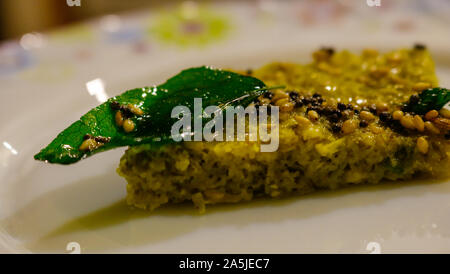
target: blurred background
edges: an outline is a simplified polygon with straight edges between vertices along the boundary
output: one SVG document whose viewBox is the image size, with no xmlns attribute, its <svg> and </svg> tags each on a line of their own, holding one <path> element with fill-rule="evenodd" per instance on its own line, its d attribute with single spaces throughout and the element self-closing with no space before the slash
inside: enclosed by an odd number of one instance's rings
<svg viewBox="0 0 450 274">
<path fill-rule="evenodd" d="M 118 0 L 0 0 L 0 40 L 16 38 L 26 33 L 37 31 L 41 32 L 71 23 L 107 14 L 135 11 L 149 9 L 161 6 L 176 6 L 184 1 L 178 0 L 130 0 L 124 1 Z M 299 20 L 313 25 L 318 21 L 328 21 L 338 19 L 350 13 L 356 9 L 362 17 L 369 8 L 373 12 L 377 10 L 388 11 L 396 10 L 393 14 L 399 16 L 395 27 L 406 30 L 413 28 L 413 24 L 404 18 L 404 12 L 413 10 L 421 14 L 429 14 L 436 17 L 432 20 L 439 20 L 445 17 L 449 23 L 448 15 L 450 0 L 346 0 L 237 0 L 206 0 L 202 1 L 188 1 L 200 3 L 233 2 L 246 2 L 259 6 L 261 10 L 276 12 L 277 4 L 289 3 L 294 9 L 300 5 L 307 7 L 298 13 Z M 67 2 L 80 3 L 79 8 L 75 5 L 71 6 Z M 357 10 L 365 7 L 365 11 Z M 354 20 L 355 24 L 360 23 Z"/>
<path fill-rule="evenodd" d="M 104 14 L 126 11 L 154 6 L 162 2 L 157 0 L 129 0 L 125 1 L 117 0 L 81 0 L 82 6 L 79 7 L 75 6 L 70 7 L 65 0 L 0 0 L 0 39 L 14 38 L 28 32 L 35 31 L 44 31 L 62 25 L 97 16 Z M 167 0 L 164 2 L 180 2 L 177 0 Z"/>
<path fill-rule="evenodd" d="M 0 0 L 0 40 L 17 37 L 25 33 L 33 31 L 44 31 L 58 26 L 101 15 L 106 14 L 145 8 L 154 6 L 162 2 L 170 2 L 175 3 L 179 0 L 167 0 L 163 1 L 157 0 L 129 0 L 125 1 L 121 0 L 81 0 L 82 7 L 74 6 L 70 7 L 65 0 Z"/>
<path fill-rule="evenodd" d="M 189 66 L 210 65 L 227 68 L 247 69 L 273 61 L 306 62 L 311 51 L 322 46 L 329 46 L 356 51 L 369 46 L 383 51 L 401 47 L 409 47 L 416 43 L 426 44 L 434 54 L 438 55 L 437 62 L 450 61 L 450 0 L 233 0 L 126 0 L 0 0 L 0 75 L 4 88 L 8 83 L 16 88 L 19 83 L 71 84 L 84 81 L 95 75 L 101 76 L 111 82 L 134 77 L 140 72 L 145 77 L 142 83 L 148 83 L 147 75 L 156 74 L 163 79 L 175 71 Z"/>
<path fill-rule="evenodd" d="M 18 0 L 0 0 L 0 40 L 18 37 L 25 33 L 35 31 L 43 31 L 63 25 L 82 20 L 107 14 L 124 12 L 136 10 L 141 10 L 168 4 L 173 6 L 183 1 L 180 0 L 129 0 L 125 1 L 119 0 Z M 260 5 L 264 9 L 276 9 L 276 4 L 270 2 L 289 2 L 293 3 L 308 2 L 308 5 L 318 10 L 307 10 L 300 15 L 304 21 L 321 20 L 327 21 L 331 18 L 338 17 L 345 14 L 353 7 L 359 7 L 363 6 L 367 9 L 371 3 L 375 4 L 379 1 L 381 6 L 372 9 L 387 10 L 396 6 L 402 6 L 403 11 L 413 9 L 422 13 L 437 13 L 448 18 L 448 14 L 449 0 L 360 0 L 297 0 L 299 1 L 279 0 L 272 1 L 268 0 L 226 0 L 225 2 L 251 2 L 256 5 Z M 410 28 L 407 22 L 399 22 L 398 28 Z M 67 1 L 76 3 L 78 1 L 82 4 L 80 7 L 74 6 L 70 7 Z M 206 3 L 219 2 L 221 0 L 205 0 L 203 1 L 194 1 Z M 399 8 L 398 12 L 399 19 L 403 20 L 401 16 L 402 11 Z"/>
</svg>

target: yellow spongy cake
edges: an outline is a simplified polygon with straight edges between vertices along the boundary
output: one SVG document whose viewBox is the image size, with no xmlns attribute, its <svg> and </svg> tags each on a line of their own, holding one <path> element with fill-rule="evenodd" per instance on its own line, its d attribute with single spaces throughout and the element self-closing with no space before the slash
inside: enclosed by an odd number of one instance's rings
<svg viewBox="0 0 450 274">
<path fill-rule="evenodd" d="M 437 85 L 433 62 L 428 51 L 422 45 L 409 49 L 403 49 L 383 54 L 371 49 L 365 49 L 360 56 L 346 51 L 336 52 L 329 48 L 323 48 L 313 53 L 313 62 L 307 65 L 284 63 L 273 63 L 256 70 L 244 72 L 265 81 L 267 86 L 284 85 L 285 89 L 274 90 L 261 96 L 255 104 L 280 106 L 279 149 L 275 152 L 260 152 L 259 142 L 183 142 L 156 148 L 146 145 L 130 147 L 121 159 L 118 173 L 127 180 L 128 204 L 141 208 L 154 209 L 164 204 L 191 201 L 203 212 L 206 204 L 245 202 L 259 196 L 278 197 L 295 194 L 305 194 L 320 189 L 333 189 L 354 184 L 376 184 L 383 180 L 405 180 L 419 175 L 434 176 L 444 176 L 449 167 L 449 144 L 447 140 L 450 124 L 444 114 L 431 111 L 423 115 L 402 111 L 402 103 L 414 99 L 420 91 Z"/>
</svg>

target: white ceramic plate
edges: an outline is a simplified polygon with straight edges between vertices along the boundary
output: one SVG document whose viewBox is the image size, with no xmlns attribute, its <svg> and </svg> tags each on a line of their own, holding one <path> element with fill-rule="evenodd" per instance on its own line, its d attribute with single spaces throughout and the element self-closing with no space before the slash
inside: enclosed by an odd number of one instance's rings
<svg viewBox="0 0 450 274">
<path fill-rule="evenodd" d="M 368 253 L 372 251 L 391 252 L 450 252 L 450 182 L 417 182 L 353 188 L 289 199 L 257 201 L 241 205 L 210 206 L 205 215 L 198 215 L 192 206 L 179 206 L 162 208 L 150 213 L 128 208 L 124 202 L 126 182 L 114 172 L 124 148 L 100 154 L 71 166 L 50 165 L 34 161 L 32 156 L 68 125 L 103 99 L 101 82 L 107 95 L 116 95 L 126 89 L 160 83 L 184 68 L 201 65 L 243 69 L 278 60 L 307 63 L 311 51 L 322 45 L 332 45 L 339 49 L 346 48 L 357 51 L 364 47 L 374 47 L 383 50 L 412 45 L 416 41 L 426 43 L 435 56 L 442 86 L 450 87 L 450 55 L 448 51 L 448 22 L 432 20 L 417 9 L 406 10 L 401 6 L 388 8 L 381 13 L 363 5 L 350 6 L 323 0 L 330 13 L 324 19 L 313 21 L 325 9 L 302 1 L 290 4 L 262 1 L 247 3 L 213 4 L 198 11 L 207 18 L 225 17 L 226 26 L 219 34 L 198 44 L 191 36 L 203 26 L 182 25 L 189 33 L 187 43 L 176 39 L 161 40 L 153 27 L 175 11 L 153 10 L 121 17 L 111 16 L 54 33 L 33 34 L 0 46 L 0 101 L 2 105 L 0 121 L 0 249 L 4 252 L 47 252 L 66 253 L 79 246 L 84 253 L 107 252 L 186 253 L 248 253 L 333 252 Z M 412 30 L 407 27 L 410 19 L 418 23 Z M 399 17 L 405 29 L 398 30 L 396 23 Z M 86 88 L 86 83 L 100 78 L 91 84 L 91 94 Z M 190 4 L 183 9 L 197 10 Z"/>
</svg>

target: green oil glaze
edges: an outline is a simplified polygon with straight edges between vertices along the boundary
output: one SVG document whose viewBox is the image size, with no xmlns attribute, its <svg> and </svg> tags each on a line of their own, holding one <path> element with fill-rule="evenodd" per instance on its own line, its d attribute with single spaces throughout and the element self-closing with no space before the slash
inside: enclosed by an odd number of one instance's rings
<svg viewBox="0 0 450 274">
<path fill-rule="evenodd" d="M 70 164 L 97 153 L 119 147 L 148 143 L 159 146 L 173 141 L 170 136 L 171 127 L 176 120 L 171 118 L 171 113 L 173 108 L 180 105 L 187 106 L 193 112 L 194 98 L 202 98 L 204 106 L 216 105 L 223 108 L 228 105 L 236 105 L 247 106 L 257 97 L 267 90 L 264 83 L 256 78 L 222 70 L 214 69 L 207 67 L 199 67 L 185 70 L 159 86 L 134 89 L 112 98 L 88 112 L 61 133 L 46 147 L 34 156 L 35 159 L 51 163 Z M 132 104 L 137 106 L 143 110 L 144 114 L 132 118 L 136 126 L 134 131 L 127 133 L 115 123 L 115 111 L 111 107 L 111 103 L 115 101 L 123 105 Z M 92 151 L 82 151 L 78 149 L 82 143 L 86 134 L 96 136 L 109 137 L 111 141 Z"/>
</svg>

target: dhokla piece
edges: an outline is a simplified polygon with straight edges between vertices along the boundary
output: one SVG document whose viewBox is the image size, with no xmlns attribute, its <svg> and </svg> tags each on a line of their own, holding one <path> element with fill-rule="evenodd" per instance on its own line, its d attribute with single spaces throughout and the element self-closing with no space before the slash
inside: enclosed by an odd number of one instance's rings
<svg viewBox="0 0 450 274">
<path fill-rule="evenodd" d="M 263 94 L 253 103 L 257 106 L 266 105 L 280 106 L 279 147 L 276 152 L 260 152 L 259 142 L 180 142 L 157 147 L 147 144 L 130 146 L 121 159 L 117 172 L 127 180 L 127 203 L 137 207 L 152 210 L 164 204 L 191 201 L 203 212 L 206 204 L 235 203 L 263 196 L 275 198 L 296 194 L 306 194 L 321 189 L 334 189 L 350 185 L 379 183 L 383 180 L 402 181 L 418 176 L 438 177 L 447 175 L 449 167 L 449 146 L 450 112 L 445 108 L 418 110 L 413 105 L 427 103 L 427 99 L 418 95 L 426 89 L 431 94 L 437 85 L 433 62 L 427 49 L 422 46 L 417 46 L 412 49 L 404 49 L 381 54 L 371 49 L 364 50 L 360 56 L 346 51 L 336 52 L 332 49 L 324 48 L 313 53 L 313 61 L 309 64 L 273 63 L 258 69 L 245 72 L 261 80 L 268 86 L 285 85 L 285 89 L 272 90 Z"/>
</svg>

